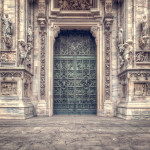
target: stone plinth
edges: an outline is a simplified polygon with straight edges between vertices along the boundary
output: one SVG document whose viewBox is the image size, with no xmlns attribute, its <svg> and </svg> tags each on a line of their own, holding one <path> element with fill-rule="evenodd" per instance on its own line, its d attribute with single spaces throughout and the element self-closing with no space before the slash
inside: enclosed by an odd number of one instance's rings
<svg viewBox="0 0 150 150">
<path fill-rule="evenodd" d="M 10 69 L 5 69 L 1 68 L 0 71 L 0 82 L 1 86 L 0 93 L 0 119 L 24 119 L 28 118 L 33 117 L 33 105 L 30 100 L 32 89 L 32 74 L 29 73 L 29 72 L 22 68 L 16 69 L 18 68 Z"/>
</svg>

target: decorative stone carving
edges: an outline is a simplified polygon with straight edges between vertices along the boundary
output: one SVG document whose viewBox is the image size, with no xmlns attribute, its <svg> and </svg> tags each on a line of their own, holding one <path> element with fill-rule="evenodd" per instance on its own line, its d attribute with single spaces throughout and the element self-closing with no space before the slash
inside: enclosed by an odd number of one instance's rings
<svg viewBox="0 0 150 150">
<path fill-rule="evenodd" d="M 27 55 L 28 52 L 27 51 L 26 44 L 24 40 L 20 40 L 18 41 L 19 49 L 19 65 L 25 65 L 25 62 Z"/>
<path fill-rule="evenodd" d="M 141 35 L 139 41 L 139 45 L 141 49 L 144 49 L 148 43 L 149 37 L 149 30 L 148 21 L 145 15 L 144 17 L 143 15 L 143 19 L 141 23 Z"/>
<path fill-rule="evenodd" d="M 32 26 L 30 24 L 28 27 L 27 38 L 27 42 L 28 42 L 32 43 L 33 39 L 33 33 Z"/>
<path fill-rule="evenodd" d="M 127 68 L 132 67 L 132 63 L 134 58 L 133 55 L 133 42 L 132 41 L 128 41 L 124 44 L 125 50 L 125 58 L 126 66 Z"/>
<path fill-rule="evenodd" d="M 58 38 L 58 34 L 60 33 L 60 27 L 59 26 L 55 26 L 52 28 L 53 32 L 54 41 L 57 36 Z"/>
<path fill-rule="evenodd" d="M 112 33 L 110 29 L 111 29 L 112 22 L 113 22 L 112 18 L 105 18 L 104 22 L 105 28 L 105 98 L 106 100 L 110 100 L 110 58 L 111 60 L 110 56 L 111 50 L 110 46 L 111 48 L 110 44 L 111 40 L 110 42 L 111 33 Z"/>
<path fill-rule="evenodd" d="M 16 59 L 16 52 L 1 52 L 0 61 L 2 63 L 15 63 Z"/>
<path fill-rule="evenodd" d="M 41 32 L 41 60 L 40 75 L 40 91 L 41 99 L 45 99 L 45 72 L 46 74 L 45 69 L 45 39 L 46 41 L 45 36 L 45 32 Z"/>
<path fill-rule="evenodd" d="M 96 45 L 98 41 L 97 40 L 98 27 L 96 26 L 92 26 L 90 32 L 91 30 L 91 35 L 92 33 L 93 37 L 95 37 L 95 39 Z"/>
<path fill-rule="evenodd" d="M 123 67 L 125 62 L 124 55 L 125 50 L 123 36 L 123 29 L 121 28 L 119 29 L 118 38 L 118 42 L 119 56 L 120 68 L 122 68 Z"/>
<path fill-rule="evenodd" d="M 17 95 L 17 83 L 15 82 L 2 82 L 1 85 L 1 94 L 6 96 L 7 95 Z"/>
<path fill-rule="evenodd" d="M 9 17 L 8 18 L 8 14 L 5 14 L 4 18 L 2 18 L 2 23 L 3 33 L 3 37 L 2 38 L 7 48 L 11 48 L 13 43 L 12 34 L 13 36 L 13 26 L 11 21 Z"/>
<path fill-rule="evenodd" d="M 134 95 L 137 96 L 150 96 L 150 83 L 148 82 L 146 83 L 135 83 L 134 86 Z"/>
<path fill-rule="evenodd" d="M 111 15 L 112 13 L 112 0 L 105 0 L 105 11 L 106 15 Z"/>
<path fill-rule="evenodd" d="M 136 62 L 150 62 L 150 53 L 148 52 L 144 52 L 140 51 L 142 52 L 136 52 Z"/>
<path fill-rule="evenodd" d="M 92 3 L 90 3 L 90 0 L 59 0 L 58 3 L 59 8 L 62 10 L 88 10 L 92 7 Z"/>
<path fill-rule="evenodd" d="M 17 71 L 11 72 L 7 72 L 4 71 L 0 72 L 0 77 L 4 77 L 2 78 L 9 77 L 22 77 L 22 72 L 15 72 Z"/>
</svg>

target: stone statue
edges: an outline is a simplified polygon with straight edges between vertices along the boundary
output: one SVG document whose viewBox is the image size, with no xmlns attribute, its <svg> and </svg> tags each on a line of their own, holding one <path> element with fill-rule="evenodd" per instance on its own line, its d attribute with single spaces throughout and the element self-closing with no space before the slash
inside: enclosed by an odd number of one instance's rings
<svg viewBox="0 0 150 150">
<path fill-rule="evenodd" d="M 2 18 L 2 22 L 3 32 L 3 37 L 2 38 L 7 48 L 11 48 L 13 43 L 12 34 L 13 36 L 13 26 L 11 21 L 9 17 L 8 18 L 8 14 L 5 14 L 4 18 Z"/>
<path fill-rule="evenodd" d="M 123 29 L 121 28 L 119 29 L 118 38 L 118 45 L 123 44 L 124 43 L 123 38 Z"/>
<path fill-rule="evenodd" d="M 19 42 L 19 65 L 24 65 L 25 64 L 25 60 L 27 56 L 27 52 L 28 53 L 26 48 L 26 44 L 24 40 L 17 41 Z"/>
<path fill-rule="evenodd" d="M 4 35 L 9 35 L 9 36 L 13 35 L 13 26 L 11 21 L 9 17 L 8 18 L 8 13 L 7 15 L 6 13 L 4 18 L 2 18 L 3 29 Z"/>
<path fill-rule="evenodd" d="M 141 35 L 139 41 L 139 46 L 142 48 L 140 49 L 144 49 L 148 43 L 149 37 L 149 29 L 148 22 L 146 16 L 143 16 L 143 19 L 141 23 Z"/>
<path fill-rule="evenodd" d="M 33 35 L 32 26 L 29 26 L 28 29 L 27 36 L 27 40 L 28 42 L 32 42 L 33 40 Z"/>
<path fill-rule="evenodd" d="M 145 37 L 149 36 L 149 29 L 148 22 L 146 16 L 143 16 L 143 19 L 141 24 L 142 26 L 142 36 L 144 37 L 145 35 Z"/>
</svg>

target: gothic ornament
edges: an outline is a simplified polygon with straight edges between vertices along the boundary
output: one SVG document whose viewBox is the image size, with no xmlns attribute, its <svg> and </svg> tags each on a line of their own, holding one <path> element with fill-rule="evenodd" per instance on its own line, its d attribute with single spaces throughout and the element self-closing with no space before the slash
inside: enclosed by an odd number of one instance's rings
<svg viewBox="0 0 150 150">
<path fill-rule="evenodd" d="M 60 9 L 63 10 L 89 10 L 92 6 L 92 2 L 91 4 L 90 0 L 59 0 L 58 3 Z"/>
<path fill-rule="evenodd" d="M 45 39 L 46 41 L 45 36 L 45 32 L 41 32 L 41 60 L 40 75 L 40 91 L 41 99 L 45 99 L 45 72 L 46 74 L 45 67 Z"/>
<path fill-rule="evenodd" d="M 141 35 L 139 41 L 139 45 L 141 49 L 144 49 L 148 43 L 149 37 L 149 30 L 148 21 L 146 16 L 143 16 L 143 19 L 141 23 Z"/>
<path fill-rule="evenodd" d="M 2 38 L 7 48 L 11 48 L 13 43 L 13 38 L 12 40 L 13 32 L 13 26 L 11 21 L 9 17 L 8 18 L 8 14 L 5 14 L 4 18 L 2 18 L 2 23 L 3 33 L 3 37 Z"/>
<path fill-rule="evenodd" d="M 109 17 L 107 19 L 107 16 L 104 20 L 105 30 L 105 59 L 106 57 L 105 62 L 105 100 L 110 100 L 110 74 L 111 76 L 110 71 L 110 63 L 111 57 L 110 59 L 111 49 L 111 45 L 110 47 L 111 40 L 110 42 L 111 36 L 111 26 L 113 22 L 113 19 Z"/>
</svg>

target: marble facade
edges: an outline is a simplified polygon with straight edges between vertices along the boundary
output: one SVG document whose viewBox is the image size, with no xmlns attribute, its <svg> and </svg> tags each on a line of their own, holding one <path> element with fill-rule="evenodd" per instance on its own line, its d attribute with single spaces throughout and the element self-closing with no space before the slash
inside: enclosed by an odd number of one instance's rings
<svg viewBox="0 0 150 150">
<path fill-rule="evenodd" d="M 35 116 L 53 116 L 53 68 L 54 46 L 55 40 L 58 36 L 61 30 L 89 30 L 95 39 L 97 47 L 97 115 L 100 116 L 118 117 L 126 119 L 150 119 L 150 0 L 73 0 L 10 0 L 0 0 L 0 18 L 1 16 L 0 27 L 1 30 L 0 35 L 0 118 L 5 119 L 23 119 Z"/>
</svg>

